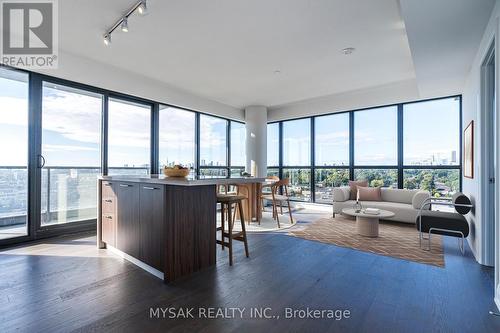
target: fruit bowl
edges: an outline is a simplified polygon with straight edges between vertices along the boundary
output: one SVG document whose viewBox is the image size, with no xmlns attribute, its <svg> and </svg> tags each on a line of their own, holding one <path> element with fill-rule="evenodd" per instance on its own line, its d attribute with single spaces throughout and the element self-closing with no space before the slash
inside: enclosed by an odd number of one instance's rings
<svg viewBox="0 0 500 333">
<path fill-rule="evenodd" d="M 166 177 L 186 177 L 189 175 L 190 171 L 188 168 L 182 168 L 184 169 L 178 168 L 180 169 L 172 168 L 164 168 L 163 171 Z"/>
</svg>

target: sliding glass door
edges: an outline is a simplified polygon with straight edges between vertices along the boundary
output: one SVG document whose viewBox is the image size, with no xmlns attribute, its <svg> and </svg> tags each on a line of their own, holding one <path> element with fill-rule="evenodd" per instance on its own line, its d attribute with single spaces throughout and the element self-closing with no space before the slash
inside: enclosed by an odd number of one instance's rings
<svg viewBox="0 0 500 333">
<path fill-rule="evenodd" d="M 100 173 L 100 152 L 102 107 L 103 99 L 101 95 L 60 85 L 43 82 L 42 95 L 41 167 L 40 223 L 42 227 L 49 225 L 68 223 L 95 219 L 97 215 L 96 197 L 97 189 L 97 178 Z"/>
<path fill-rule="evenodd" d="M 28 134 L 28 74 L 0 68 L 0 241 L 4 239 L 20 237 L 28 235 Z"/>
</svg>

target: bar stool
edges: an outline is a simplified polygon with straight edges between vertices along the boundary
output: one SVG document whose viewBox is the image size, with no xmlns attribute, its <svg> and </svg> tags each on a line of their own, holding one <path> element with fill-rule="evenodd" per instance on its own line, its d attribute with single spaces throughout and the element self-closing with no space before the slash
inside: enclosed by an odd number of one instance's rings
<svg viewBox="0 0 500 333">
<path fill-rule="evenodd" d="M 241 187 L 236 184 L 227 184 L 219 186 L 218 191 L 218 195 L 223 195 L 227 196 L 232 195 L 236 195 L 243 196 L 242 200 L 246 200 L 250 197 L 250 193 L 248 193 L 248 189 L 244 188 L 246 187 Z M 237 210 L 235 209 L 233 213 L 232 219 L 236 221 L 236 218 Z M 249 226 L 252 219 L 250 218 L 247 222 Z M 260 219 L 258 222 L 260 226 Z"/>
<path fill-rule="evenodd" d="M 229 263 L 231 267 L 233 263 L 232 255 L 233 245 L 232 241 L 235 240 L 242 241 L 244 245 L 246 257 L 249 257 L 247 238 L 242 204 L 242 200 L 246 199 L 246 196 L 236 195 L 218 195 L 217 196 L 217 203 L 221 203 L 221 226 L 216 229 L 221 231 L 221 240 L 216 240 L 216 243 L 221 245 L 223 250 L 227 246 L 229 250 Z M 234 221 L 234 217 L 231 211 L 234 203 L 239 212 L 242 232 L 233 233 Z M 226 220 L 225 212 L 227 208 L 228 232 L 225 231 L 225 218 Z"/>
</svg>

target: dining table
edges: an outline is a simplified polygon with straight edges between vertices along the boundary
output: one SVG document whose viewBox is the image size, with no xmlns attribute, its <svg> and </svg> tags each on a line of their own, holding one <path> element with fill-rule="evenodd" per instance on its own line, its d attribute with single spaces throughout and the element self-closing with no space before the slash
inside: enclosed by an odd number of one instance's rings
<svg viewBox="0 0 500 333">
<path fill-rule="evenodd" d="M 270 188 L 278 181 L 276 180 L 265 179 L 264 181 L 236 184 L 237 188 L 238 195 L 243 195 L 248 199 L 243 201 L 243 212 L 246 223 L 255 222 L 261 223 L 262 218 L 262 203 L 261 196 L 264 190 L 268 188 L 270 193 Z M 237 214 L 237 218 L 239 218 L 239 214 Z"/>
</svg>

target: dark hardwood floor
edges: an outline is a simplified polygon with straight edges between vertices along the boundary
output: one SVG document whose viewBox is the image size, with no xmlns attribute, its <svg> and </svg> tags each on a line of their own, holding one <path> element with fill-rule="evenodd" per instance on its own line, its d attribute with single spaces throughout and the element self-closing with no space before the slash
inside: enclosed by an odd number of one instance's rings
<svg viewBox="0 0 500 333">
<path fill-rule="evenodd" d="M 465 258 L 460 255 L 455 239 L 445 239 L 446 269 L 375 255 L 287 236 L 286 233 L 249 234 L 250 258 L 245 258 L 242 244 L 235 244 L 234 267 L 228 265 L 227 253 L 218 249 L 216 267 L 203 271 L 183 280 L 167 285 L 153 276 L 105 250 L 97 250 L 94 236 L 51 239 L 24 247 L 2 250 L 0 256 L 0 332 L 22 331 L 31 332 L 59 332 L 82 331 L 117 332 L 323 332 L 500 332 L 500 318 L 487 314 L 493 308 L 493 270 L 476 264 L 468 248 Z M 195 316 L 200 307 L 245 307 L 244 319 L 164 319 L 150 318 L 150 308 L 168 308 L 195 308 Z M 337 321 L 333 319 L 284 319 L 284 312 L 286 307 L 296 309 L 346 309 L 350 311 L 350 318 Z M 249 319 L 249 312 L 252 307 L 271 307 L 273 314 L 281 317 L 272 319 Z"/>
</svg>

